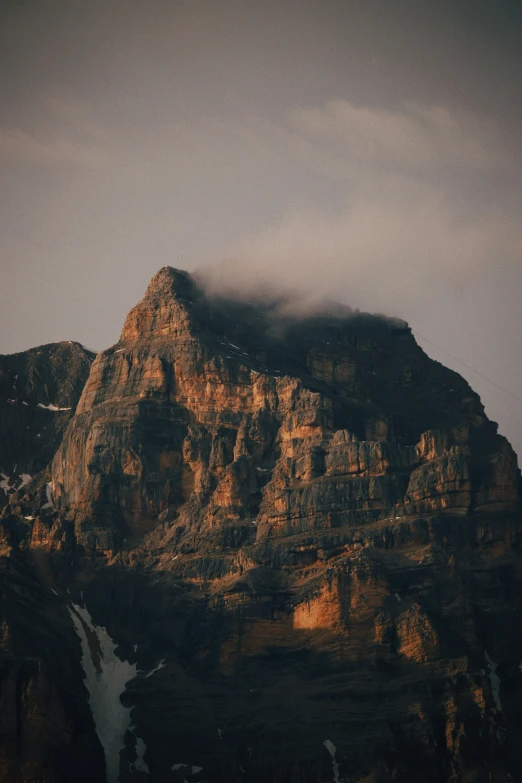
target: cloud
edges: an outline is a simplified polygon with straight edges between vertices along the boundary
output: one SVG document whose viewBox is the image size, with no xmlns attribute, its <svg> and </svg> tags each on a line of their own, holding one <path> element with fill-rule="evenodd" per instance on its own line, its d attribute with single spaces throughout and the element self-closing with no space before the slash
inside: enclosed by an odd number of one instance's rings
<svg viewBox="0 0 522 783">
<path fill-rule="evenodd" d="M 83 142 L 64 136 L 53 134 L 47 137 L 31 133 L 18 128 L 0 129 L 0 159 L 6 162 L 16 160 L 31 164 L 45 164 L 49 165 L 62 164 L 71 164 L 84 167 L 98 167 L 106 165 L 109 161 L 109 157 L 103 147 Z"/>
<path fill-rule="evenodd" d="M 522 231 L 511 194 L 505 191 L 507 154 L 501 142 L 502 136 L 493 122 L 435 105 L 409 103 L 401 110 L 357 106 L 347 100 L 337 100 L 315 108 L 295 108 L 288 114 L 293 130 L 281 129 L 281 137 L 292 151 L 324 178 L 344 184 L 344 207 L 324 210 L 292 207 L 282 219 L 263 231 L 252 233 L 222 251 L 226 262 L 205 273 L 212 290 L 252 297 L 271 288 L 293 292 L 301 302 L 323 297 L 340 298 L 352 307 L 407 317 L 446 306 L 456 294 L 488 288 L 492 269 L 521 269 Z M 267 126 L 273 138 L 277 137 L 273 126 Z M 469 190 L 461 190 L 464 179 Z M 470 191 L 479 198 L 469 198 Z"/>
<path fill-rule="evenodd" d="M 443 106 L 407 102 L 401 110 L 357 105 L 346 100 L 331 100 L 323 107 L 295 108 L 289 112 L 289 121 L 296 134 L 296 141 L 302 145 L 312 142 L 321 147 L 335 150 L 339 156 L 349 156 L 365 162 L 415 172 L 432 172 L 456 168 L 487 171 L 506 162 L 506 157 L 496 141 L 498 132 L 493 121 L 477 117 L 468 112 L 451 110 Z"/>
<path fill-rule="evenodd" d="M 5 163 L 18 163 L 54 166 L 67 164 L 80 167 L 97 168 L 106 166 L 111 160 L 108 138 L 102 127 L 96 120 L 90 107 L 64 91 L 55 87 L 42 95 L 35 110 L 36 120 L 21 122 L 17 125 L 0 127 L 0 159 Z"/>
<path fill-rule="evenodd" d="M 293 292 L 301 298 L 310 296 L 340 298 L 352 307 L 406 316 L 412 312 L 412 302 L 436 305 L 437 301 L 445 296 L 449 287 L 458 290 L 468 285 L 501 255 L 503 262 L 515 264 L 522 255 L 522 230 L 508 218 L 491 215 L 480 215 L 466 221 L 455 221 L 452 207 L 437 190 L 404 186 L 396 189 L 394 201 L 385 198 L 361 199 L 337 216 L 308 211 L 291 214 L 269 230 L 250 235 L 226 252 L 229 263 L 215 268 L 211 277 L 213 289 L 250 296 L 269 287 Z"/>
</svg>

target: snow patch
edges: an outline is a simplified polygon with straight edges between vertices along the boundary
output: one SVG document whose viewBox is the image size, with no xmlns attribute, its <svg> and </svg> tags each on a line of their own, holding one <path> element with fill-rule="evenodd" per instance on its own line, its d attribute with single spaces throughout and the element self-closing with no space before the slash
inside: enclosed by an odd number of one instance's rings
<svg viewBox="0 0 522 783">
<path fill-rule="evenodd" d="M 137 665 L 119 659 L 115 653 L 116 645 L 104 627 L 94 625 L 88 610 L 72 603 L 68 609 L 81 642 L 82 652 L 82 664 L 85 674 L 85 681 L 89 695 L 89 702 L 93 716 L 97 733 L 104 749 L 108 783 L 119 783 L 120 752 L 124 747 L 124 738 L 131 725 L 130 714 L 131 708 L 123 706 L 120 697 L 125 691 L 127 683 L 136 677 L 138 672 Z"/>
<path fill-rule="evenodd" d="M 324 740 L 323 744 L 329 753 L 332 758 L 333 776 L 334 774 L 333 783 L 340 783 L 339 778 L 339 766 L 336 760 L 336 746 L 329 740 Z"/>
<path fill-rule="evenodd" d="M 145 678 L 149 678 L 150 677 L 156 672 L 162 668 L 166 665 L 166 659 L 163 659 L 158 665 L 147 674 L 146 673 Z"/>
<path fill-rule="evenodd" d="M 2 479 L 0 482 L 0 487 L 10 498 L 10 495 L 22 488 L 32 480 L 32 476 L 28 474 L 20 474 L 21 478 L 19 483 L 11 478 L 6 474 L 0 470 L 0 476 Z"/>
<path fill-rule="evenodd" d="M 25 516 L 24 518 L 27 520 L 34 520 L 34 517 L 32 516 Z"/>
<path fill-rule="evenodd" d="M 46 485 L 46 495 L 47 503 L 42 506 L 42 509 L 47 508 L 54 508 L 54 506 L 52 496 L 52 482 L 48 482 Z"/>
<path fill-rule="evenodd" d="M 136 747 L 137 759 L 132 765 L 135 771 L 142 771 L 148 774 L 150 774 L 149 768 L 147 764 L 144 760 L 144 756 L 146 749 L 145 741 L 141 738 L 136 736 Z"/>
<path fill-rule="evenodd" d="M 497 664 L 495 664 L 486 650 L 484 650 L 485 657 L 490 671 L 488 676 L 491 684 L 493 697 L 496 709 L 500 712 L 502 712 L 502 706 L 499 694 L 501 682 L 500 679 L 496 673 L 497 668 Z"/>
<path fill-rule="evenodd" d="M 0 481 L 0 488 L 4 490 L 5 493 L 9 496 L 9 495 L 13 490 L 13 489 L 9 483 L 9 478 L 5 473 L 1 472 L 0 471 L 0 475 L 2 479 L 2 481 Z"/>
<path fill-rule="evenodd" d="M 71 410 L 71 407 L 58 407 L 52 404 L 46 405 L 41 404 L 43 403 L 39 403 L 38 402 L 37 407 L 44 409 L 47 409 L 53 411 L 62 411 Z"/>
<path fill-rule="evenodd" d="M 396 592 L 394 592 L 395 597 L 396 597 L 399 602 L 402 602 L 402 600 L 398 593 Z"/>
</svg>

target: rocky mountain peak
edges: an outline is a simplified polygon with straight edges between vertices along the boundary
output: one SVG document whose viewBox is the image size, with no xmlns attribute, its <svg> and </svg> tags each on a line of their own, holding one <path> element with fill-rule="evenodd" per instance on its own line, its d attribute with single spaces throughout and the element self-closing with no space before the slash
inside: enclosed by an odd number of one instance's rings
<svg viewBox="0 0 522 783">
<path fill-rule="evenodd" d="M 179 299 L 189 299 L 197 293 L 196 287 L 193 279 L 187 272 L 168 266 L 164 266 L 153 276 L 150 282 L 145 295 L 145 299 L 160 298 L 166 300 L 170 298 Z"/>
<path fill-rule="evenodd" d="M 189 333 L 192 320 L 190 309 L 193 299 L 200 295 L 193 279 L 185 272 L 169 267 L 163 267 L 152 279 L 148 287 L 144 298 L 130 312 L 127 318 L 121 335 L 120 342 L 126 342 L 157 337 L 174 337 Z"/>
</svg>

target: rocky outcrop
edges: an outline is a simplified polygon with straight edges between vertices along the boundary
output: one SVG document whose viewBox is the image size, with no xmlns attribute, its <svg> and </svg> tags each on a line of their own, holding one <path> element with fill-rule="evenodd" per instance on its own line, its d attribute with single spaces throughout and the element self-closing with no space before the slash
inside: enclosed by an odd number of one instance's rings
<svg viewBox="0 0 522 783">
<path fill-rule="evenodd" d="M 0 510 L 7 505 L 11 496 L 26 486 L 36 474 L 42 471 L 51 461 L 61 440 L 64 431 L 73 414 L 89 373 L 94 354 L 83 348 L 80 344 L 69 341 L 41 346 L 21 353 L 0 357 Z"/>
<path fill-rule="evenodd" d="M 243 307 L 241 323 L 229 302 L 209 302 L 186 274 L 166 268 L 154 278 L 143 301 L 129 313 L 119 344 L 97 356 L 72 423 L 53 463 L 53 495 L 60 506 L 91 522 L 99 514 L 121 522 L 111 546 L 118 549 L 123 534 L 165 515 L 174 521 L 189 502 L 193 524 L 209 529 L 256 519 L 258 537 L 301 532 L 318 527 L 342 525 L 352 517 L 373 522 L 387 515 L 415 514 L 452 508 L 466 511 L 498 502 L 517 504 L 517 463 L 509 446 L 484 415 L 479 399 L 459 376 L 426 357 L 405 325 L 377 317 L 349 315 L 343 319 L 322 317 L 296 323 L 270 323 L 270 313 L 258 306 Z M 281 372 L 287 365 L 293 368 L 292 376 Z"/>
<path fill-rule="evenodd" d="M 70 616 L 87 618 L 80 634 L 98 653 L 83 653 L 83 664 L 103 672 L 103 644 L 137 676 L 124 685 L 122 701 L 133 713 L 120 754 L 121 781 L 242 781 L 292 783 L 327 781 L 507 781 L 522 776 L 519 756 L 522 604 L 519 473 L 513 450 L 487 418 L 478 397 L 461 377 L 425 356 L 404 321 L 340 310 L 295 321 L 270 304 L 233 302 L 206 296 L 202 285 L 185 273 L 165 267 L 153 279 L 143 300 L 129 313 L 119 343 L 98 355 L 52 463 L 52 507 L 47 509 L 29 492 L 30 515 L 11 508 L 4 514 L 3 543 L 6 562 L 29 563 L 36 555 L 63 608 L 57 623 L 70 651 L 75 646 Z M 71 719 L 74 732 L 88 731 L 80 707 Z M 71 742 L 59 740 L 59 759 L 71 752 Z M 85 691 L 79 702 L 89 715 Z M 18 764 L 26 751 L 16 750 Z"/>
</svg>

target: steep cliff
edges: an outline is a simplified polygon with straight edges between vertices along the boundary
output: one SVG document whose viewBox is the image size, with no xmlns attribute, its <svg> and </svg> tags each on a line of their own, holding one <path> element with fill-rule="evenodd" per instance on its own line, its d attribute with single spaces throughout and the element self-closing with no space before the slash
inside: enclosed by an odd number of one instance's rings
<svg viewBox="0 0 522 783">
<path fill-rule="evenodd" d="M 27 613 L 41 620 L 49 610 L 33 597 L 46 589 L 69 675 L 60 684 L 59 704 L 69 717 L 70 735 L 50 739 L 25 719 L 48 759 L 51 744 L 56 758 L 43 774 L 20 772 L 17 780 L 68 780 L 63 759 L 82 758 L 71 737 L 82 737 L 82 747 L 92 747 L 94 721 L 109 781 L 234 781 L 296 783 L 324 781 L 504 781 L 521 779 L 522 654 L 519 472 L 513 450 L 485 415 L 478 397 L 461 377 L 425 356 L 405 322 L 341 309 L 294 320 L 276 303 L 243 303 L 212 298 L 186 273 L 164 267 L 152 280 L 144 299 L 129 313 L 118 344 L 98 355 L 52 463 L 51 505 L 31 489 L 3 512 L 4 567 L 29 570 L 36 585 L 26 587 Z M 20 643 L 26 655 L 39 643 L 47 667 L 58 639 L 37 632 Z M 5 757 L 21 771 L 30 745 L 20 744 Z M 118 714 L 108 726 L 104 717 L 116 705 Z M 77 679 L 81 660 L 88 690 Z M 68 694 L 82 691 L 72 711 Z M 57 686 L 52 671 L 46 674 L 49 689 Z M 6 639 L 12 638 L 13 618 L 6 625 Z"/>
</svg>

